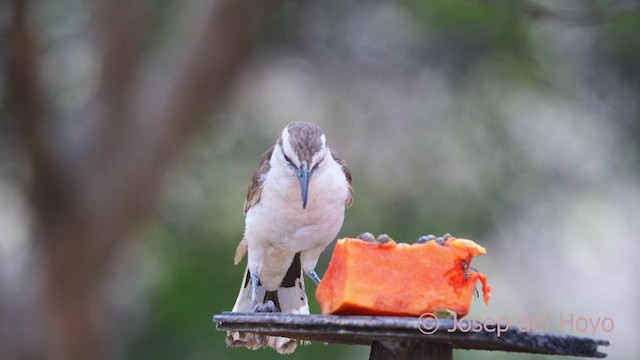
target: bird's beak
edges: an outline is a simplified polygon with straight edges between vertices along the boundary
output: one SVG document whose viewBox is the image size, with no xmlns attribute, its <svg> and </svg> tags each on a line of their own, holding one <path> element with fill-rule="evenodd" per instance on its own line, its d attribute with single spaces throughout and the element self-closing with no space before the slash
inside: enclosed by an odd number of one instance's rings
<svg viewBox="0 0 640 360">
<path fill-rule="evenodd" d="M 301 167 L 298 171 L 297 176 L 300 183 L 301 188 L 302 204 L 304 210 L 306 207 L 307 201 L 308 187 L 311 175 L 308 166 L 307 162 L 303 162 Z"/>
</svg>

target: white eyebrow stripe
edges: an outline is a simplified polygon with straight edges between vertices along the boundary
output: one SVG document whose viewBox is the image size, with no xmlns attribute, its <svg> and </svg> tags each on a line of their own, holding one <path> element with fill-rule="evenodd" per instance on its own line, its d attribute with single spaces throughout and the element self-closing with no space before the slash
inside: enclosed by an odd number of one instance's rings
<svg viewBox="0 0 640 360">
<path fill-rule="evenodd" d="M 323 160 L 326 159 L 326 153 L 328 152 L 328 148 L 324 147 L 326 148 L 322 148 L 318 153 L 314 154 L 314 155 L 312 159 L 313 164 L 317 165 L 319 163 Z"/>
<path fill-rule="evenodd" d="M 281 135 L 282 143 L 282 150 L 283 156 L 288 157 L 293 163 L 295 165 L 299 167 L 300 163 L 297 155 L 291 146 L 290 141 L 289 142 L 290 135 L 287 126 L 283 131 Z"/>
</svg>

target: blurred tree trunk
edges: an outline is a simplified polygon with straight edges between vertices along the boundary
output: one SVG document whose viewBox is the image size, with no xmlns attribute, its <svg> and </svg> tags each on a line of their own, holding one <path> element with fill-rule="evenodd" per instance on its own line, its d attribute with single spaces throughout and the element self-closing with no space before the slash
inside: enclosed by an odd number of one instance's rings
<svg viewBox="0 0 640 360">
<path fill-rule="evenodd" d="M 43 273 L 42 305 L 44 310 L 43 341 L 26 341 L 25 345 L 39 348 L 27 352 L 38 358 L 63 359 L 94 359 L 108 356 L 107 343 L 101 333 L 103 315 L 98 305 L 105 270 L 138 220 L 146 214 L 157 194 L 162 175 L 193 129 L 201 123 L 213 105 L 223 97 L 251 48 L 256 21 L 261 15 L 261 1 L 244 0 L 219 2 L 213 6 L 195 41 L 187 46 L 180 62 L 156 75 L 172 74 L 162 84 L 163 92 L 144 87 L 135 69 L 146 69 L 141 62 L 142 37 L 149 23 L 149 5 L 153 2 L 120 0 L 96 1 L 92 3 L 101 60 L 100 82 L 95 96 L 80 120 L 60 122 L 51 118 L 44 105 L 47 101 L 40 85 L 38 49 L 30 22 L 29 1 L 15 0 L 10 3 L 10 13 L 8 73 L 12 114 L 30 164 L 30 189 Z M 55 128 L 60 124 L 89 124 L 78 142 L 68 136 L 75 129 Z"/>
</svg>

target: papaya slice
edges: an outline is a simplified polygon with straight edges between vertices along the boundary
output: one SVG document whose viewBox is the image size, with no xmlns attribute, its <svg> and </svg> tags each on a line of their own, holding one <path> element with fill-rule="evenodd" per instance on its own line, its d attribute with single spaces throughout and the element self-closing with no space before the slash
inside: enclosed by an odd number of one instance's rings
<svg viewBox="0 0 640 360">
<path fill-rule="evenodd" d="M 449 237 L 442 245 L 433 240 L 420 244 L 398 244 L 392 239 L 385 243 L 364 241 L 359 239 L 347 238 L 338 240 L 327 270 L 316 291 L 316 297 L 324 314 L 380 315 L 401 316 L 419 316 L 425 313 L 455 312 L 459 318 L 468 314 L 477 279 L 481 281 L 484 302 L 488 304 L 491 288 L 487 285 L 485 276 L 469 267 L 472 257 L 486 253 L 486 249 L 470 240 Z"/>
</svg>

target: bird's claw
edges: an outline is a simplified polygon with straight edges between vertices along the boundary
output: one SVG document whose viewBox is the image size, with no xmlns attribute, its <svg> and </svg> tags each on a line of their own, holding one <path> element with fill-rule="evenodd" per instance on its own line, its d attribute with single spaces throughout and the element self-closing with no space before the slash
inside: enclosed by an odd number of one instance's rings
<svg viewBox="0 0 640 360">
<path fill-rule="evenodd" d="M 272 313 L 277 311 L 276 306 L 272 300 L 268 300 L 266 304 L 260 306 L 257 301 L 254 300 L 251 305 L 251 311 L 255 313 Z M 261 334 L 255 334 L 254 339 L 258 345 L 263 346 L 265 341 L 265 337 Z"/>
<path fill-rule="evenodd" d="M 261 313 L 269 313 L 276 312 L 276 307 L 273 301 L 272 300 L 268 300 L 266 304 L 262 305 L 260 305 L 256 302 L 252 302 L 252 312 Z"/>
<path fill-rule="evenodd" d="M 476 298 L 476 299 L 480 297 L 480 295 L 479 291 L 476 286 L 474 286 L 473 293 L 474 298 Z"/>
</svg>

